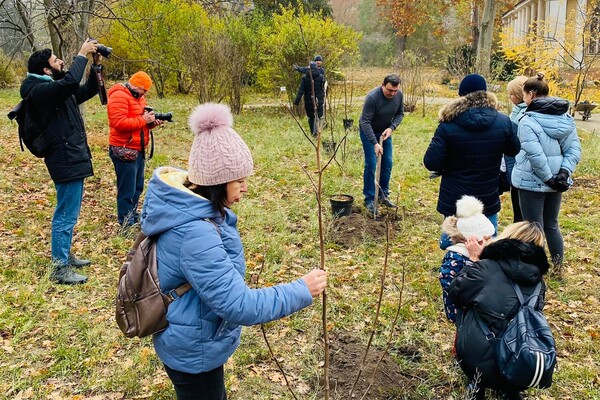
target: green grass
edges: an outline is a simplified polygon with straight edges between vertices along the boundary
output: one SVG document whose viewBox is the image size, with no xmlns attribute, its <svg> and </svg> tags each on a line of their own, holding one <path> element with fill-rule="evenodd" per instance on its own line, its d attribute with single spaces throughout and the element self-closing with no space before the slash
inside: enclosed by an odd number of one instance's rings
<svg viewBox="0 0 600 400">
<path fill-rule="evenodd" d="M 126 339 L 115 324 L 113 301 L 119 269 L 134 236 L 121 233 L 116 223 L 114 171 L 107 154 L 108 131 L 105 110 L 95 98 L 85 105 L 86 124 L 93 153 L 95 176 L 86 180 L 84 204 L 74 240 L 74 252 L 93 260 L 93 265 L 84 270 L 91 280 L 78 288 L 53 285 L 48 282 L 50 226 L 55 192 L 42 161 L 19 149 L 15 124 L 0 118 L 0 202 L 2 209 L 0 252 L 0 398 L 130 399 L 135 398 L 170 399 L 175 395 L 149 340 Z M 420 111 L 407 116 L 394 137 L 394 166 L 391 188 L 402 209 L 390 247 L 388 273 L 375 344 L 384 347 L 395 314 L 403 274 L 405 279 L 402 305 L 392 347 L 415 346 L 423 356 L 418 362 L 397 354 L 393 356 L 405 374 L 420 377 L 409 392 L 396 394 L 396 398 L 419 399 L 465 398 L 464 380 L 450 352 L 455 330 L 444 318 L 437 272 L 443 254 L 437 247 L 441 218 L 435 210 L 439 180 L 430 180 L 420 161 L 436 126 L 437 107 L 431 106 L 423 119 Z M 243 202 L 235 205 L 250 274 L 257 274 L 265 259 L 260 285 L 271 285 L 297 278 L 319 264 L 317 204 L 307 173 L 315 179 L 315 152 L 283 107 L 267 106 L 249 110 L 235 117 L 235 128 L 247 142 L 255 160 L 255 173 L 249 180 L 249 192 Z M 549 280 L 547 315 L 554 330 L 560 359 L 554 386 L 546 391 L 530 391 L 530 399 L 600 399 L 600 316 L 597 283 L 600 268 L 597 241 L 600 212 L 600 138 L 581 131 L 584 155 L 574 179 L 581 183 L 565 194 L 560 220 L 566 244 L 567 271 L 564 281 Z M 326 242 L 326 266 L 329 272 L 328 311 L 330 333 L 348 332 L 366 341 L 374 316 L 385 247 L 385 239 L 367 237 L 351 250 Z M 271 343 L 301 399 L 319 398 L 315 386 L 322 374 L 321 301 L 310 308 L 265 327 Z M 226 365 L 226 380 L 230 399 L 291 398 L 266 347 L 259 327 L 245 328 L 241 346 Z M 193 98 L 179 97 L 160 99 L 150 97 L 149 102 L 157 111 L 174 111 L 174 122 L 156 130 L 155 158 L 148 163 L 147 178 L 157 166 L 168 165 L 185 168 L 193 136 L 187 126 L 187 116 L 196 103 Z M 331 221 L 327 196 L 337 193 L 349 193 L 362 203 L 362 147 L 355 129 L 348 135 L 344 153 L 325 171 L 323 212 L 327 230 Z M 0 90 L 0 107 L 7 112 L 18 100 L 17 90 Z M 505 195 L 500 220 L 501 227 L 511 222 L 510 201 Z M 357 123 L 362 103 L 356 101 L 350 115 Z M 340 128 L 332 134 L 338 142 L 342 138 Z M 299 123 L 306 129 L 304 116 Z"/>
</svg>

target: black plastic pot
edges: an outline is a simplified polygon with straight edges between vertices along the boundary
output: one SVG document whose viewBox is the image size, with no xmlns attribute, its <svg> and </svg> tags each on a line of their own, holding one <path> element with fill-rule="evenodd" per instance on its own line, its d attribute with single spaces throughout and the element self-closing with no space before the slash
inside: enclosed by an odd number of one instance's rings
<svg viewBox="0 0 600 400">
<path fill-rule="evenodd" d="M 345 194 L 336 194 L 331 197 L 330 201 L 334 217 L 347 216 L 351 214 L 352 210 L 353 200 L 354 200 L 353 196 Z"/>
<path fill-rule="evenodd" d="M 337 144 L 335 141 L 323 141 L 322 143 L 324 151 L 330 154 L 334 152 Z"/>
<path fill-rule="evenodd" d="M 343 126 L 345 130 L 351 129 L 353 125 L 353 119 L 343 119 Z"/>
</svg>

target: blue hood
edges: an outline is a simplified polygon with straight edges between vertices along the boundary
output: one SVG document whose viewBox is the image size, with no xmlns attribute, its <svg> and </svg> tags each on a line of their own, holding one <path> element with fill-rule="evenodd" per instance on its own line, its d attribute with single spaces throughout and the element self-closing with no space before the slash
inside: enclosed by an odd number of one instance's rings
<svg viewBox="0 0 600 400">
<path fill-rule="evenodd" d="M 170 229 L 192 221 L 206 218 L 215 219 L 223 218 L 209 201 L 186 188 L 183 184 L 187 175 L 187 171 L 171 167 L 160 167 L 154 171 L 153 175 L 148 184 L 141 217 L 141 225 L 143 233 L 148 236 L 160 234 Z"/>
</svg>

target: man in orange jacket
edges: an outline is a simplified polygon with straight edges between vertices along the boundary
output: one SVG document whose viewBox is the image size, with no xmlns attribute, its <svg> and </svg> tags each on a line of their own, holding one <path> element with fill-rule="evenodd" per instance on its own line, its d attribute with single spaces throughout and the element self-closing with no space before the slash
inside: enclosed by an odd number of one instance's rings
<svg viewBox="0 0 600 400">
<path fill-rule="evenodd" d="M 110 129 L 109 140 L 109 155 L 114 165 L 117 181 L 117 214 L 119 224 L 124 227 L 129 227 L 139 222 L 138 204 L 144 185 L 145 152 L 150 139 L 150 129 L 165 122 L 156 118 L 153 111 L 145 110 L 146 104 L 145 96 L 152 86 L 152 80 L 146 72 L 140 71 L 132 75 L 127 83 L 114 85 L 109 91 L 108 96 L 107 110 Z"/>
</svg>

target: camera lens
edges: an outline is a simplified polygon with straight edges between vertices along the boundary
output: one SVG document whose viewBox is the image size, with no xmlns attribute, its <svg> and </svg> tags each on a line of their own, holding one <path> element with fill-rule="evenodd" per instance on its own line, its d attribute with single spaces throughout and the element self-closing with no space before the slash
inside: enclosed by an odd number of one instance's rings
<svg viewBox="0 0 600 400">
<path fill-rule="evenodd" d="M 155 118 L 159 120 L 167 121 L 168 122 L 172 122 L 172 113 L 170 112 L 166 112 L 168 113 L 155 113 Z"/>
<path fill-rule="evenodd" d="M 100 43 L 97 47 L 97 52 L 106 58 L 109 58 L 113 50 L 111 47 L 108 47 L 101 44 Z"/>
</svg>

